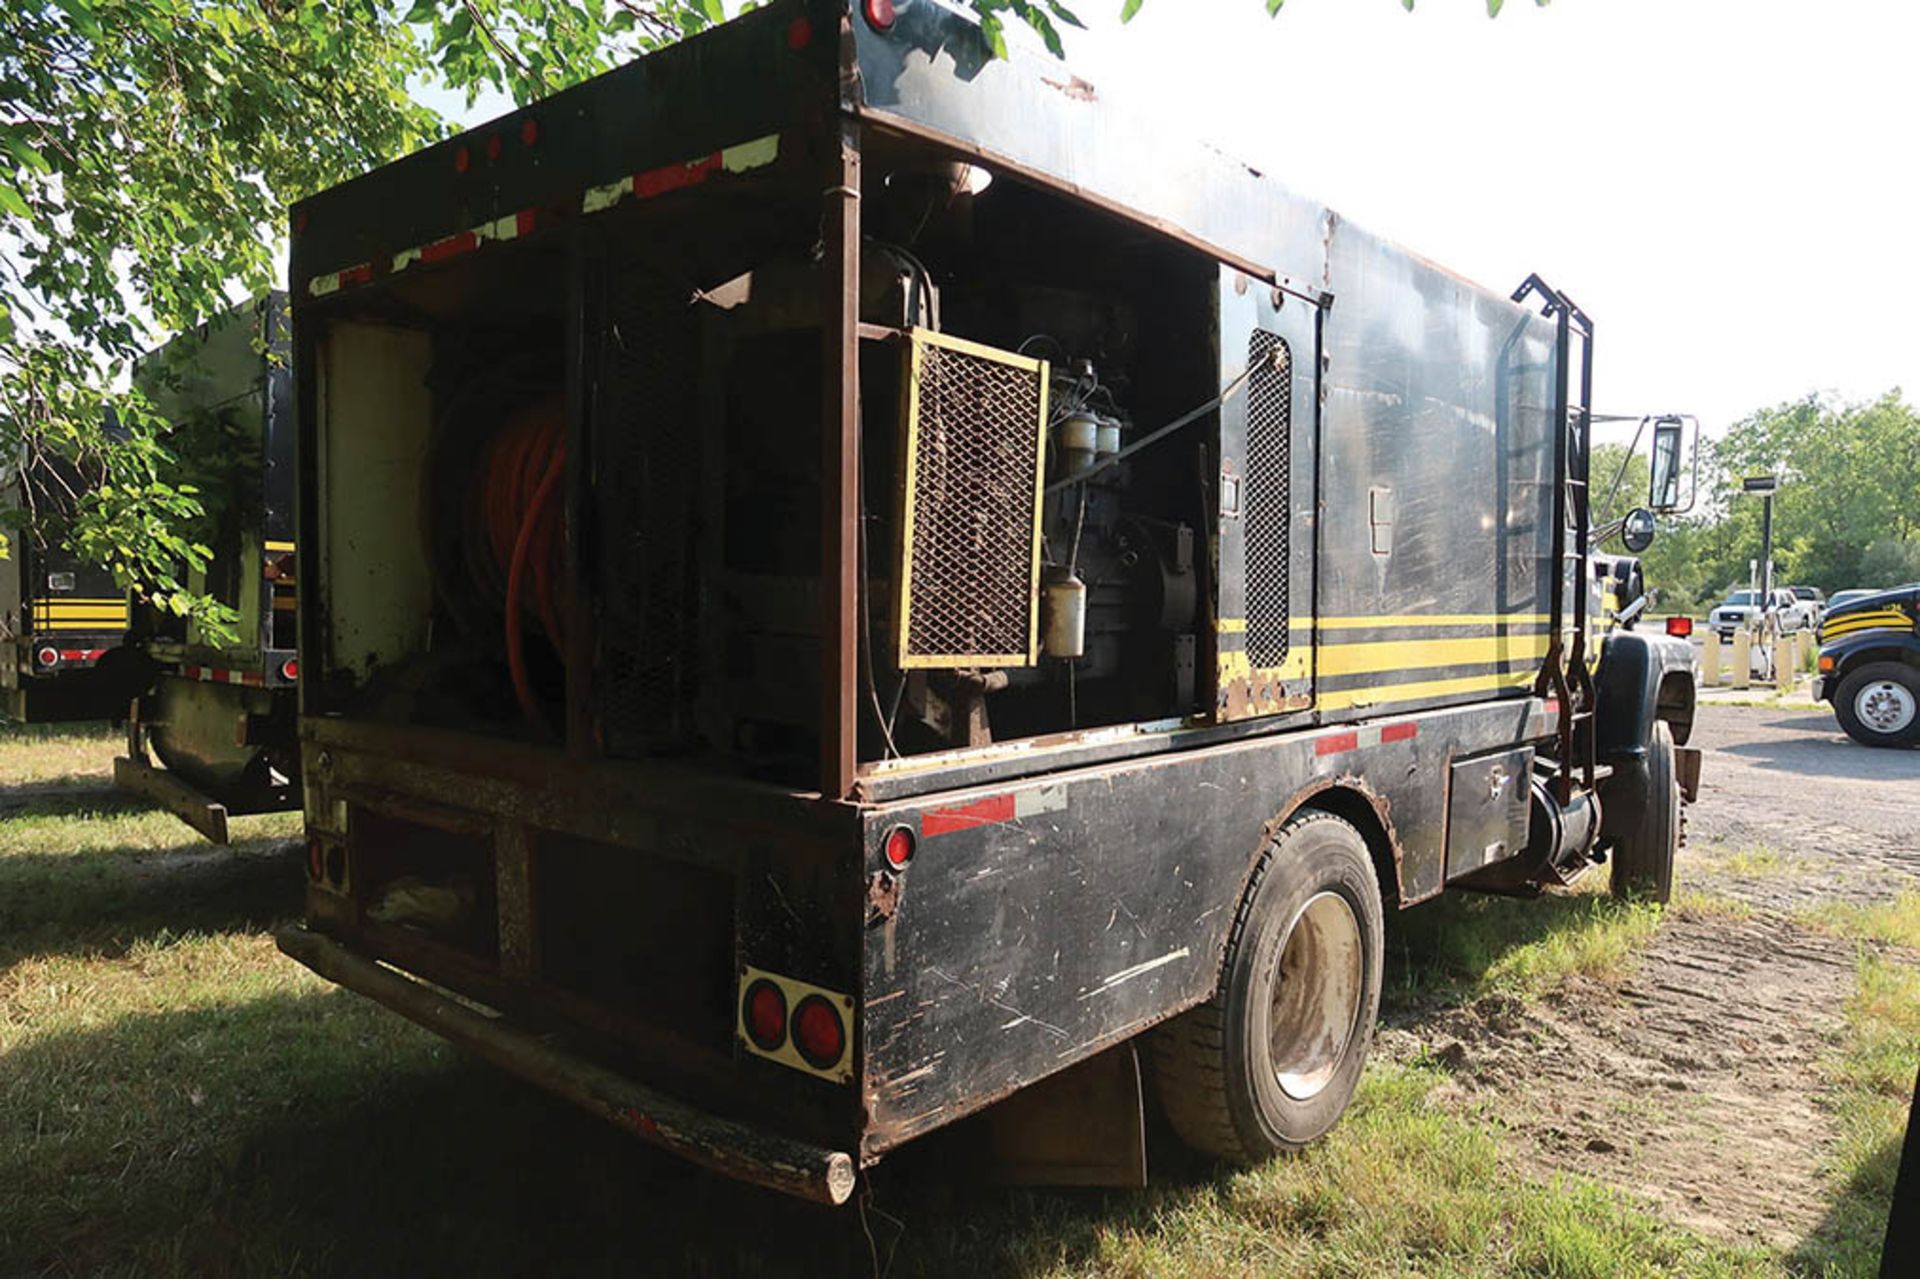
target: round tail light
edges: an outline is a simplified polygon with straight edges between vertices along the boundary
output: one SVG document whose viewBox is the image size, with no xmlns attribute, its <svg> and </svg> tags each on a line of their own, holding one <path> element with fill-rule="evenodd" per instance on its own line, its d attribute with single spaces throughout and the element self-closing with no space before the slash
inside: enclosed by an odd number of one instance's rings
<svg viewBox="0 0 1920 1279">
<path fill-rule="evenodd" d="M 818 995 L 810 995 L 801 1001 L 794 1014 L 793 1023 L 794 1044 L 802 1058 L 816 1069 L 828 1069 L 837 1064 L 845 1054 L 846 1034 L 839 1013 L 827 999 Z"/>
<path fill-rule="evenodd" d="M 915 852 L 916 844 L 912 831 L 904 826 L 894 828 L 888 835 L 884 845 L 884 856 L 889 866 L 896 870 L 904 869 L 911 860 Z"/>
<path fill-rule="evenodd" d="M 884 32 L 890 30 L 895 22 L 896 16 L 894 0 L 864 0 L 863 9 L 867 21 L 874 29 Z"/>
<path fill-rule="evenodd" d="M 35 657 L 42 668 L 50 669 L 56 667 L 61 659 L 60 652 L 55 648 L 48 646 L 38 650 Z"/>
<path fill-rule="evenodd" d="M 787 1008 L 785 996 L 777 985 L 765 979 L 758 979 L 749 985 L 743 997 L 743 1023 L 748 1036 L 762 1051 L 773 1052 L 780 1048 L 787 1036 Z"/>
<path fill-rule="evenodd" d="M 289 681 L 297 681 L 299 668 L 297 659 L 291 658 L 283 662 L 280 672 L 283 678 Z"/>
</svg>

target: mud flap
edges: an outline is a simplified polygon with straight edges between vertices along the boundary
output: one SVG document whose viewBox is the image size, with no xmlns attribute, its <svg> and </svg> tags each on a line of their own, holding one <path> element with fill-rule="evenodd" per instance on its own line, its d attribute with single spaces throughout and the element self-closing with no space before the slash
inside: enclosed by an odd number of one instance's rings
<svg viewBox="0 0 1920 1279">
<path fill-rule="evenodd" d="M 1684 800 L 1689 804 L 1697 802 L 1699 785 L 1702 768 L 1702 748 L 1675 746 L 1673 750 L 1675 776 Z"/>
<path fill-rule="evenodd" d="M 1133 1041 L 1128 1041 L 1027 1087 L 989 1109 L 983 1117 L 986 1124 L 986 1175 L 1001 1184 L 1130 1188 L 1144 1188 L 1147 1174 L 1141 1072 Z"/>
</svg>

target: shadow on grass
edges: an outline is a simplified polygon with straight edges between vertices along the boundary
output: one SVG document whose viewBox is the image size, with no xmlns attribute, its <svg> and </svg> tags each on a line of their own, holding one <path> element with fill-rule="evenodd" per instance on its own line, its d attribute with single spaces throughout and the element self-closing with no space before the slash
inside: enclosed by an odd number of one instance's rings
<svg viewBox="0 0 1920 1279">
<path fill-rule="evenodd" d="M 939 1142 L 900 1151 L 868 1182 L 873 1208 L 828 1210 L 708 1175 L 490 1068 L 469 1061 L 357 997 L 327 993 L 273 995 L 234 1005 L 124 1017 L 99 1030 L 50 1037 L 11 1054 L 0 1109 L 14 1136 L 0 1136 L 0 1269 L 7 1273 L 450 1274 L 860 1275 L 874 1272 L 874 1255 L 894 1276 L 1014 1274 L 1054 1265 L 1084 1271 L 1104 1223 L 1142 1226 L 1201 1187 L 1176 1183 L 1141 1196 L 959 1189 Z M 88 1117 L 96 1106 L 119 1118 Z"/>
<path fill-rule="evenodd" d="M 0 858 L 0 972 L 25 958 L 56 955 L 121 955 L 146 937 L 256 929 L 299 913 L 305 884 L 299 844 L 263 839 L 224 848 L 208 846 L 152 853 L 16 854 Z"/>
<path fill-rule="evenodd" d="M 1896 1132 L 1877 1145 L 1836 1194 L 1823 1218 L 1793 1252 L 1788 1264 L 1791 1273 L 1870 1277 L 1881 1273 L 1882 1249 L 1893 1205 L 1894 1190 L 1902 1153 L 1902 1134 Z"/>
</svg>

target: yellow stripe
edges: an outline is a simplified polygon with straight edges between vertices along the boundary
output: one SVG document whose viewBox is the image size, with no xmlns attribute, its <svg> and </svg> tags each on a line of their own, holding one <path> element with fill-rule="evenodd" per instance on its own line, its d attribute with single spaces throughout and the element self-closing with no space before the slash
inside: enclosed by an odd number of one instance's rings
<svg viewBox="0 0 1920 1279">
<path fill-rule="evenodd" d="M 113 623 L 90 621 L 68 621 L 36 622 L 34 629 L 37 632 L 75 632 L 96 633 L 118 629 L 124 629 L 124 619 L 118 623 Z"/>
<path fill-rule="evenodd" d="M 1525 636 L 1486 636 L 1454 639 L 1357 643 L 1322 646 L 1319 653 L 1318 675 L 1334 676 L 1538 659 L 1545 657 L 1550 639 L 1547 635 Z"/>
<path fill-rule="evenodd" d="M 1353 617 L 1336 617 L 1296 620 L 1289 627 L 1293 630 L 1307 630 L 1317 626 L 1322 629 L 1352 629 L 1433 626 L 1534 625 L 1547 623 L 1551 618 L 1545 614 L 1495 614 L 1491 615 L 1388 615 Z M 1218 618 L 1215 624 L 1216 634 L 1240 634 L 1247 630 L 1247 621 L 1243 618 Z"/>
<path fill-rule="evenodd" d="M 125 597 L 80 597 L 62 596 L 57 598 L 48 598 L 35 601 L 35 606 L 43 608 L 56 608 L 72 606 L 93 606 L 126 607 Z"/>
<path fill-rule="evenodd" d="M 1435 615 L 1385 615 L 1366 617 L 1331 617 L 1315 619 L 1315 624 L 1322 629 L 1357 629 L 1373 627 L 1459 626 L 1511 624 L 1544 624 L 1552 620 L 1548 614 L 1493 614 L 1471 615 L 1463 614 Z"/>
<path fill-rule="evenodd" d="M 1491 691 L 1529 687 L 1537 676 L 1534 671 L 1521 673 L 1469 676 L 1452 679 L 1344 690 L 1322 693 L 1318 699 L 1318 707 L 1329 710 L 1384 706 L 1462 693 Z"/>
<path fill-rule="evenodd" d="M 295 543 L 288 541 L 279 541 L 269 540 L 264 542 L 264 549 L 269 552 L 278 552 L 291 553 L 295 551 Z"/>
<path fill-rule="evenodd" d="M 128 615 L 126 609 L 116 610 L 102 609 L 45 610 L 36 608 L 34 615 L 36 622 L 58 621 L 63 622 L 109 622 L 124 623 Z"/>
</svg>

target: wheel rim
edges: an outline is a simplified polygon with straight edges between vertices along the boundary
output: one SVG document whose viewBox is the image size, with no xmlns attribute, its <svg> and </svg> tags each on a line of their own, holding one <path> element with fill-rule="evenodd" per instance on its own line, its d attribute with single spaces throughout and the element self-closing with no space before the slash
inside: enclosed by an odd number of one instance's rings
<svg viewBox="0 0 1920 1279">
<path fill-rule="evenodd" d="M 1353 1036 L 1364 985 L 1364 960 L 1359 922 L 1351 904 L 1337 892 L 1321 892 L 1305 903 L 1291 925 L 1279 959 L 1270 1012 L 1270 1058 L 1278 1084 L 1288 1096 L 1303 1102 L 1317 1095 L 1333 1080 Z"/>
<path fill-rule="evenodd" d="M 1914 693 L 1902 684 L 1886 679 L 1871 681 L 1857 692 L 1854 707 L 1856 716 L 1865 725 L 1874 731 L 1885 734 L 1899 733 L 1913 724 L 1918 709 Z"/>
</svg>

